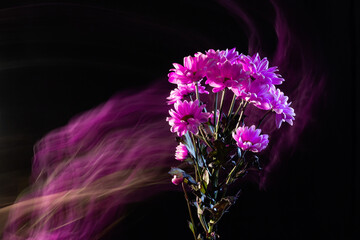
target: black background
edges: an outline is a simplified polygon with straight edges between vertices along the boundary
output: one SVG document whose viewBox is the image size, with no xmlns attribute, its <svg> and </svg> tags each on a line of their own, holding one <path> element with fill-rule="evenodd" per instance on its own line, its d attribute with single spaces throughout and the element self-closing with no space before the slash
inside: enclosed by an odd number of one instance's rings
<svg viewBox="0 0 360 240">
<path fill-rule="evenodd" d="M 159 78 L 165 79 L 172 62 L 179 62 L 185 56 L 211 48 L 220 49 L 236 47 L 241 52 L 247 52 L 248 40 L 244 31 L 244 23 L 215 1 L 104 1 L 19 1 L 0 2 L 0 187 L 1 204 L 12 201 L 19 192 L 28 184 L 33 144 L 51 130 L 66 124 L 70 118 L 103 102 L 120 90 L 145 88 Z M 359 4 L 354 1 L 283 1 L 279 2 L 296 37 L 306 42 L 306 47 L 312 51 L 319 68 L 326 72 L 327 80 L 318 102 L 314 103 L 311 120 L 299 137 L 298 145 L 292 155 L 284 153 L 284 161 L 271 175 L 271 183 L 266 190 L 259 190 L 256 185 L 249 185 L 237 204 L 222 220 L 219 231 L 223 239 L 360 239 L 359 190 L 359 163 L 357 151 L 359 100 L 358 94 L 359 28 Z M 181 192 L 168 192 L 154 196 L 146 201 L 129 205 L 126 219 L 106 235 L 103 239 L 192 239 L 186 224 L 186 206 Z M 238 1 L 239 5 L 256 19 L 263 42 L 263 50 L 269 57 L 275 51 L 276 37 L 271 20 L 275 15 L 270 3 L 266 1 Z"/>
</svg>

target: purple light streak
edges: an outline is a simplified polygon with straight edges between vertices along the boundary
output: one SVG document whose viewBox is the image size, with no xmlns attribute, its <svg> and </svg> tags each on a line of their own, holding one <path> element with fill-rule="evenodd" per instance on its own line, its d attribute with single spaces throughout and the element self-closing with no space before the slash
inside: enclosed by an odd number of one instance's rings
<svg viewBox="0 0 360 240">
<path fill-rule="evenodd" d="M 164 91 L 158 84 L 142 92 L 131 95 L 127 94 L 118 94 L 105 103 L 72 119 L 66 126 L 51 132 L 36 144 L 33 166 L 33 185 L 15 204 L 0 210 L 3 214 L 10 211 L 8 222 L 4 232 L 4 239 L 96 239 L 100 238 L 108 226 L 112 224 L 118 217 L 126 203 L 142 200 L 148 196 L 162 190 L 170 189 L 170 181 L 167 173 L 173 158 L 176 142 L 174 141 L 165 118 L 168 106 L 165 102 L 168 91 Z"/>
</svg>

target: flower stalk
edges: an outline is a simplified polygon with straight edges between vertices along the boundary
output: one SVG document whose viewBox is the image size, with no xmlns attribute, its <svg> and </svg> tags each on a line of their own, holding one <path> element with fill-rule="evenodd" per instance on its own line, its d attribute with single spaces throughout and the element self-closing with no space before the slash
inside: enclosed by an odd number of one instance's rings
<svg viewBox="0 0 360 240">
<path fill-rule="evenodd" d="M 194 240 L 197 240 L 196 233 L 195 221 L 194 221 L 191 210 L 189 202 L 189 198 L 188 197 L 187 192 L 184 186 L 184 183 L 182 183 L 182 187 L 184 194 L 187 205 L 188 210 L 192 226 L 193 230 L 192 228 L 193 237 L 194 235 Z"/>
<path fill-rule="evenodd" d="M 228 118 L 230 118 L 230 116 L 233 110 L 235 103 L 236 98 L 236 94 L 234 92 L 233 96 L 229 110 L 228 114 Z"/>
<path fill-rule="evenodd" d="M 236 130 L 238 128 L 242 118 L 244 112 L 247 104 L 249 102 L 245 102 L 244 106 L 243 106 L 241 111 L 239 117 L 237 124 L 235 128 Z"/>
<path fill-rule="evenodd" d="M 200 104 L 199 89 L 198 83 L 195 83 L 195 86 L 196 98 L 199 102 L 199 106 Z"/>
<path fill-rule="evenodd" d="M 259 128 L 264 120 L 271 112 L 271 110 L 268 110 L 259 121 L 257 127 L 255 128 Z"/>
<path fill-rule="evenodd" d="M 215 94 L 214 109 L 214 126 L 218 125 L 217 124 L 217 114 L 218 100 L 218 93 Z"/>
<path fill-rule="evenodd" d="M 226 89 L 225 88 L 222 92 L 222 94 L 220 104 L 219 115 L 218 120 L 216 124 L 215 136 L 215 140 L 219 139 L 218 138 L 219 122 L 220 122 L 223 106 L 225 94 Z"/>
</svg>

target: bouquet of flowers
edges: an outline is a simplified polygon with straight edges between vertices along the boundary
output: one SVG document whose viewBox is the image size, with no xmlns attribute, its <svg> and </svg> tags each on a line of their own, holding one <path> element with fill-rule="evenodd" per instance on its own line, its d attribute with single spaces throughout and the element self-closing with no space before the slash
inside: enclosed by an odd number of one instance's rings
<svg viewBox="0 0 360 240">
<path fill-rule="evenodd" d="M 169 82 L 177 85 L 168 98 L 168 104 L 174 106 L 169 112 L 170 116 L 166 119 L 171 127 L 171 132 L 176 133 L 179 144 L 176 148 L 175 159 L 183 163 L 181 167 L 174 167 L 168 172 L 173 176 L 172 183 L 182 186 L 187 204 L 190 220 L 188 224 L 195 240 L 204 239 L 215 239 L 219 237 L 216 230 L 217 224 L 223 215 L 235 202 L 239 195 L 241 189 L 235 184 L 237 180 L 244 177 L 250 168 L 261 170 L 258 154 L 266 148 L 269 142 L 269 135 L 262 132 L 260 128 L 263 121 L 272 111 L 275 115 L 275 123 L 278 129 L 284 121 L 292 125 L 295 115 L 287 96 L 277 88 L 284 80 L 278 72 L 277 67 L 270 67 L 267 58 L 260 59 L 259 53 L 251 56 L 240 54 L 235 49 L 227 50 L 209 50 L 204 53 L 199 52 L 192 56 L 184 57 L 183 65 L 174 62 L 174 67 L 169 74 Z M 244 112 L 249 105 L 265 111 L 263 117 L 252 123 L 245 122 L 245 116 Z M 226 95 L 232 96 L 232 100 L 226 101 Z M 198 221 L 194 217 L 196 213 Z M 234 192 L 233 186 L 237 187 Z"/>
</svg>

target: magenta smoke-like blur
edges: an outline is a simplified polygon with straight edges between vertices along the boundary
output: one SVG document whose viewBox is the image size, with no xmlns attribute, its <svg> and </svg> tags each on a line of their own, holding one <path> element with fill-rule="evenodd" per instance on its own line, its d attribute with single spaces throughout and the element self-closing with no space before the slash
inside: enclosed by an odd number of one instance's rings
<svg viewBox="0 0 360 240">
<path fill-rule="evenodd" d="M 163 91 L 158 85 L 134 95 L 118 94 L 102 105 L 71 120 L 67 126 L 51 132 L 36 144 L 32 175 L 34 182 L 30 190 L 13 205 L 9 208 L 10 214 L 4 234 L 4 239 L 34 239 L 38 240 L 47 239 L 99 239 L 107 227 L 117 220 L 122 207 L 127 203 L 144 199 L 149 193 L 150 188 L 152 194 L 158 190 L 164 190 L 171 184 L 167 172 L 173 159 L 176 143 L 165 120 L 167 109 L 165 98 L 168 91 Z"/>
<path fill-rule="evenodd" d="M 326 76 L 321 65 L 314 56 L 316 49 L 312 49 L 311 43 L 297 32 L 295 27 L 290 25 L 288 17 L 284 9 L 281 8 L 281 1 L 275 0 L 270 0 L 275 16 L 271 23 L 277 38 L 276 47 L 273 56 L 264 53 L 262 48 L 267 39 L 262 39 L 259 22 L 256 21 L 255 17 L 244 11 L 242 7 L 242 3 L 232 0 L 217 0 L 221 5 L 238 20 L 243 23 L 243 29 L 247 36 L 248 40 L 248 54 L 251 55 L 259 52 L 261 56 L 268 56 L 271 65 L 278 66 L 280 72 L 285 79 L 285 83 L 279 87 L 283 91 L 288 95 L 296 114 L 296 120 L 293 127 L 288 126 L 278 131 L 274 131 L 273 122 L 273 118 L 268 118 L 263 122 L 262 127 L 266 133 L 271 134 L 269 152 L 266 156 L 267 162 L 259 180 L 260 187 L 265 188 L 270 182 L 269 177 L 273 169 L 277 167 L 282 160 L 291 160 L 291 154 L 296 148 L 299 138 L 305 127 L 312 120 L 312 111 L 316 108 L 319 101 L 324 95 L 324 88 Z M 252 109 L 253 111 L 246 114 L 250 116 L 249 122 L 262 116 L 257 111 Z"/>
</svg>

